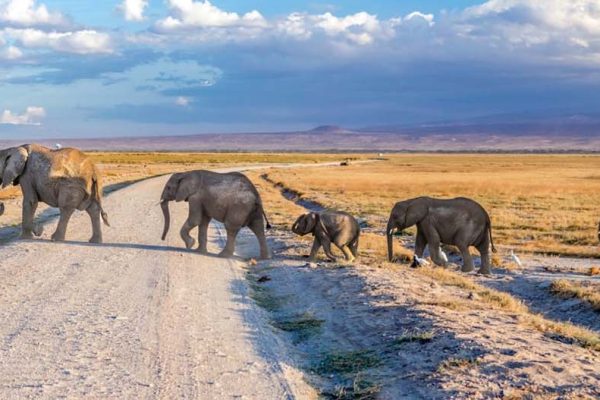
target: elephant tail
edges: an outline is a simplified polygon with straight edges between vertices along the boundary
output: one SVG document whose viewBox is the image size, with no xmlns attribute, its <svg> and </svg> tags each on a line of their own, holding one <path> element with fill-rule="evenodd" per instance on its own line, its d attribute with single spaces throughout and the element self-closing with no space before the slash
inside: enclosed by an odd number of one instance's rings
<svg viewBox="0 0 600 400">
<path fill-rule="evenodd" d="M 103 221 L 106 226 L 111 227 L 108 219 L 108 215 L 102 207 L 102 190 L 99 178 L 95 174 L 92 179 L 93 180 L 92 185 L 92 196 L 95 201 L 100 209 L 101 217 Z"/>
<path fill-rule="evenodd" d="M 490 242 L 491 244 L 491 248 L 493 253 L 497 253 L 497 249 L 495 247 L 493 242 L 492 229 L 491 221 L 488 215 L 487 229 L 489 233 Z"/>
<path fill-rule="evenodd" d="M 262 204 L 262 202 L 260 202 L 259 205 L 260 211 L 262 214 L 266 222 L 266 229 L 271 229 L 272 227 L 272 226 L 269 221 L 267 217 L 266 213 Z"/>
</svg>

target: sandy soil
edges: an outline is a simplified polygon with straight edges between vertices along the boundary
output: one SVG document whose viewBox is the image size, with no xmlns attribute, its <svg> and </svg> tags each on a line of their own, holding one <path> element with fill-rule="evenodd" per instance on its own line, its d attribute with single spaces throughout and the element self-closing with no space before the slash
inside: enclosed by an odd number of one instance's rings
<svg viewBox="0 0 600 400">
<path fill-rule="evenodd" d="M 309 370 L 323 360 L 324 354 L 367 351 L 378 359 L 378 365 L 355 373 L 312 374 L 311 382 L 325 393 L 336 393 L 342 388 L 350 392 L 358 378 L 379 389 L 377 398 L 388 399 L 413 398 L 433 399 L 546 398 L 597 398 L 600 394 L 600 355 L 575 345 L 563 343 L 520 324 L 518 315 L 490 310 L 468 291 L 440 285 L 405 266 L 383 267 L 376 264 L 367 265 L 359 263 L 351 266 L 324 262 L 309 265 L 301 255 L 310 252 L 307 244 L 299 246 L 297 240 L 287 232 L 272 233 L 280 256 L 266 265 L 257 266 L 253 271 L 254 277 L 263 277 L 262 287 L 281 301 L 281 305 L 273 314 L 274 320 L 304 313 L 324 322 L 321 328 L 310 337 L 298 342 L 293 334 L 285 333 L 299 363 Z M 432 334 L 431 340 L 401 340 L 422 334 Z"/>
<path fill-rule="evenodd" d="M 91 231 L 87 213 L 76 213 L 71 221 L 65 243 L 48 242 L 56 221 L 47 222 L 42 240 L 12 241 L 0 248 L 0 398 L 101 398 L 130 399 L 157 398 L 165 399 L 186 398 L 216 399 L 237 398 L 259 399 L 310 398 L 313 392 L 286 358 L 286 352 L 265 321 L 262 311 L 249 299 L 242 261 L 203 256 L 184 250 L 176 228 L 181 225 L 187 213 L 187 205 L 173 205 L 173 228 L 166 242 L 160 242 L 162 216 L 156 200 L 167 177 L 160 177 L 135 184 L 105 198 L 105 208 L 109 211 L 112 227 L 104 229 L 105 245 L 87 244 Z M 217 225 L 211 228 L 211 251 L 215 253 L 223 237 Z M 2 230 L 2 234 L 12 234 L 9 228 Z"/>
</svg>

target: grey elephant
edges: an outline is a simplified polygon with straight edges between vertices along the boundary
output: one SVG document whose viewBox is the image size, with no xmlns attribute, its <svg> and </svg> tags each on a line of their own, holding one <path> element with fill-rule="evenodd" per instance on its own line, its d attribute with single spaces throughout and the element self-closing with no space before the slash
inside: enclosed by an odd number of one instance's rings
<svg viewBox="0 0 600 400">
<path fill-rule="evenodd" d="M 90 158 L 77 149 L 69 148 L 54 150 L 35 144 L 27 144 L 21 146 L 0 150 L 0 180 L 3 188 L 11 184 L 21 186 L 23 195 L 22 228 L 21 238 L 31 239 L 33 235 L 40 236 L 42 231 L 39 226 L 34 226 L 34 217 L 39 201 L 60 209 L 60 216 L 57 228 L 51 239 L 58 242 L 64 240 L 69 219 L 75 210 L 86 210 L 91 219 L 93 232 L 90 242 L 95 243 L 102 243 L 101 218 L 108 227 L 108 218 L 102 207 L 102 193 L 101 176 Z"/>
<path fill-rule="evenodd" d="M 401 231 L 416 224 L 417 228 L 415 247 L 415 259 L 422 257 L 425 247 L 428 246 L 433 261 L 439 265 L 445 265 L 445 261 L 440 249 L 441 243 L 458 246 L 463 258 L 462 272 L 471 272 L 474 268 L 473 260 L 469 252 L 469 246 L 475 246 L 481 254 L 481 267 L 478 273 L 491 274 L 489 251 L 491 245 L 492 251 L 497 252 L 493 244 L 491 223 L 489 215 L 481 205 L 469 198 L 437 199 L 426 197 L 420 197 L 399 202 L 394 205 L 390 215 L 387 227 L 387 236 L 388 258 L 392 262 L 393 254 L 393 234 L 396 229 Z"/>
<path fill-rule="evenodd" d="M 167 182 L 161 196 L 161 205 L 164 217 L 164 228 L 162 236 L 162 241 L 166 238 L 170 225 L 169 201 L 185 201 L 189 203 L 189 216 L 180 231 L 180 235 L 188 249 L 193 247 L 196 241 L 188 234 L 194 227 L 198 226 L 198 232 L 199 252 L 207 254 L 207 232 L 210 221 L 214 219 L 224 224 L 227 234 L 227 241 L 225 247 L 218 256 L 223 257 L 230 257 L 234 254 L 236 236 L 242 227 L 247 227 L 252 230 L 258 239 L 260 247 L 260 257 L 265 259 L 270 257 L 265 236 L 265 220 L 267 230 L 271 227 L 264 211 L 260 196 L 256 188 L 246 176 L 238 172 L 220 173 L 204 170 L 199 170 L 182 173 L 177 173 L 172 175 Z"/>
<path fill-rule="evenodd" d="M 332 261 L 336 261 L 337 259 L 331 250 L 331 243 L 334 243 L 343 253 L 346 260 L 350 262 L 354 261 L 357 255 L 360 232 L 360 226 L 354 217 L 347 213 L 336 211 L 325 211 L 320 213 L 312 212 L 299 216 L 292 227 L 292 231 L 297 234 L 303 236 L 307 234 L 312 233 L 314 237 L 314 242 L 309 257 L 311 261 L 315 260 L 317 253 L 322 245 L 327 257 Z"/>
<path fill-rule="evenodd" d="M 5 208 L 4 203 L 0 203 L 0 216 L 3 215 L 3 214 L 5 210 Z"/>
</svg>

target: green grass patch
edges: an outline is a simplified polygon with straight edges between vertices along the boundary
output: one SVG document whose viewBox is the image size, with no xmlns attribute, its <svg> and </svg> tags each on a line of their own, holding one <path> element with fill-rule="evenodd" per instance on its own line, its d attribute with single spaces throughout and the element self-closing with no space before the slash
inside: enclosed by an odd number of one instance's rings
<svg viewBox="0 0 600 400">
<path fill-rule="evenodd" d="M 305 340 L 320 331 L 322 325 L 325 321 L 317 318 L 312 314 L 307 312 L 295 316 L 278 319 L 272 322 L 273 326 L 284 331 L 289 332 L 294 334 L 294 341 L 297 343 Z"/>
<path fill-rule="evenodd" d="M 356 350 L 358 351 L 338 352 L 333 352 L 325 354 L 321 357 L 320 361 L 313 366 L 312 370 L 320 375 L 339 374 L 357 373 L 361 371 L 379 366 L 382 363 L 380 358 L 373 350 Z"/>
<path fill-rule="evenodd" d="M 250 284 L 251 291 L 250 296 L 255 302 L 258 306 L 270 312 L 274 312 L 280 310 L 283 305 L 285 301 L 285 298 L 277 296 L 271 293 L 271 291 L 264 287 L 254 283 Z"/>
</svg>

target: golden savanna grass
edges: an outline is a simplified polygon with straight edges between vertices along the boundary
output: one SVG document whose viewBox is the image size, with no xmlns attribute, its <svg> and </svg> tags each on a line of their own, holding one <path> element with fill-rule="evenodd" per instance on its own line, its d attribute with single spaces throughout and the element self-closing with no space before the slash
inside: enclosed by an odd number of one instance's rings
<svg viewBox="0 0 600 400">
<path fill-rule="evenodd" d="M 362 154 L 343 155 L 337 154 L 303 153 L 205 153 L 165 152 L 86 152 L 94 161 L 102 172 L 105 185 L 117 183 L 129 182 L 149 177 L 168 173 L 186 171 L 194 169 L 223 168 L 232 166 L 265 164 L 296 163 L 308 164 L 330 162 L 340 162 L 346 159 L 357 160 L 366 159 L 374 155 Z M 0 200 L 12 198 L 20 196 L 20 189 L 16 187 L 10 187 L 0 192 Z"/>
<path fill-rule="evenodd" d="M 368 218 L 371 226 L 384 228 L 391 207 L 399 200 L 425 195 L 443 198 L 462 196 L 473 198 L 484 206 L 491 214 L 496 244 L 521 251 L 576 256 L 600 256 L 596 230 L 600 212 L 600 155 L 465 155 L 411 154 L 389 156 L 389 161 L 364 164 L 354 164 L 347 167 L 323 167 L 269 172 L 270 178 L 301 193 L 303 197 Z"/>
<path fill-rule="evenodd" d="M 550 287 L 550 291 L 554 294 L 563 298 L 577 298 L 586 302 L 589 303 L 594 310 L 600 311 L 600 286 L 587 286 L 566 280 L 562 279 L 554 280 Z"/>
</svg>

